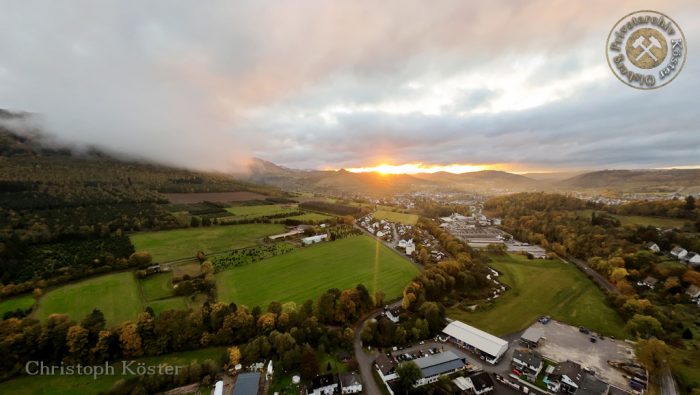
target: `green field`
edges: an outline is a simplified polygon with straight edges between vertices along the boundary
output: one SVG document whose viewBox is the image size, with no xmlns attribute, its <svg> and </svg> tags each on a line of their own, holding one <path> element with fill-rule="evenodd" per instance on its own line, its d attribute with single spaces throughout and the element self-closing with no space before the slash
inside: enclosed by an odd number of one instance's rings
<svg viewBox="0 0 700 395">
<path fill-rule="evenodd" d="M 131 377 L 121 375 L 121 361 L 115 365 L 115 375 L 100 376 L 96 381 L 90 376 L 62 376 L 58 375 L 50 376 L 26 376 L 13 379 L 0 384 L 0 393 L 19 395 L 76 395 L 104 393 L 110 389 L 114 383 L 121 379 Z M 225 354 L 225 348 L 216 348 L 207 348 L 193 351 L 174 353 L 156 357 L 138 359 L 136 363 L 143 362 L 149 365 L 167 364 L 173 366 L 184 366 L 193 361 L 202 362 L 208 358 L 221 363 Z"/>
<path fill-rule="evenodd" d="M 155 314 L 159 314 L 164 311 L 169 310 L 184 310 L 188 308 L 188 305 L 186 301 L 185 297 L 171 297 L 171 298 L 149 301 L 145 303 L 146 306 L 150 306 L 153 310 Z"/>
<path fill-rule="evenodd" d="M 244 206 L 238 206 L 226 208 L 227 211 L 237 218 L 255 218 L 286 213 L 291 213 L 299 211 L 297 205 L 266 205 Z"/>
<path fill-rule="evenodd" d="M 220 272 L 216 276 L 217 291 L 219 300 L 227 303 L 234 302 L 251 307 L 257 305 L 266 306 L 273 301 L 302 303 L 309 299 L 315 299 L 322 293 L 331 288 L 345 289 L 363 283 L 372 292 L 379 290 L 384 291 L 388 300 L 399 297 L 404 287 L 418 272 L 417 268 L 398 254 L 368 236 L 358 236 L 331 242 L 326 242 L 303 248 L 252 264 Z"/>
<path fill-rule="evenodd" d="M 0 318 L 7 312 L 16 311 L 14 310 L 20 309 L 24 311 L 30 308 L 34 305 L 35 301 L 34 297 L 31 295 L 22 295 L 5 300 L 0 303 Z"/>
<path fill-rule="evenodd" d="M 318 213 L 308 212 L 303 214 L 294 216 L 287 217 L 279 220 L 280 222 L 286 220 L 286 219 L 302 221 L 310 221 L 319 222 L 327 220 L 333 217 L 332 216 Z"/>
<path fill-rule="evenodd" d="M 219 252 L 253 245 L 263 237 L 284 231 L 284 227 L 279 224 L 244 224 L 238 225 L 219 226 L 139 233 L 131 235 L 131 240 L 137 251 L 149 251 L 153 256 L 154 261 L 161 262 L 194 256 L 199 249 L 206 253 Z"/>
<path fill-rule="evenodd" d="M 519 255 L 510 254 L 505 256 L 492 255 L 492 267 L 502 273 L 498 280 L 512 287 L 488 307 L 474 312 L 453 308 L 448 310 L 448 316 L 473 325 L 499 336 L 510 334 L 526 328 L 541 315 L 549 315 L 555 319 L 572 325 L 589 327 L 594 331 L 624 339 L 624 323 L 617 313 L 606 304 L 605 297 L 595 284 L 575 267 L 560 260 L 531 260 Z"/>
<path fill-rule="evenodd" d="M 652 226 L 660 228 L 679 228 L 683 226 L 686 221 L 682 219 L 674 218 L 651 217 L 649 216 L 631 216 L 615 215 L 615 217 L 619 219 L 622 225 L 633 225 Z"/>
<path fill-rule="evenodd" d="M 390 211 L 382 210 L 378 210 L 371 215 L 376 219 L 384 219 L 388 221 L 410 225 L 414 225 L 417 223 L 419 216 L 415 214 L 409 214 Z"/>
<path fill-rule="evenodd" d="M 149 301 L 171 297 L 174 293 L 171 281 L 172 279 L 172 272 L 165 272 L 167 273 L 155 274 L 139 280 L 139 284 L 141 288 L 144 300 Z"/>
<path fill-rule="evenodd" d="M 138 313 L 142 311 L 142 304 L 137 283 L 132 272 L 118 273 L 100 276 L 59 287 L 48 292 L 40 299 L 38 308 L 36 312 L 36 317 L 43 320 L 53 313 L 67 314 L 73 319 L 77 321 L 81 320 L 94 309 L 97 308 L 103 312 L 108 324 L 118 324 L 124 321 L 136 319 Z"/>
</svg>

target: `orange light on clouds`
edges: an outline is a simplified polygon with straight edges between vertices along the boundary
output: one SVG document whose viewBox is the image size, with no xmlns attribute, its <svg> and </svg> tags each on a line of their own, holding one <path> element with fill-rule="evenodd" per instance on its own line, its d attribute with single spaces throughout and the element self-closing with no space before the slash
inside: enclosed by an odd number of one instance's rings
<svg viewBox="0 0 700 395">
<path fill-rule="evenodd" d="M 407 164 L 397 165 L 382 164 L 370 167 L 348 168 L 345 170 L 356 173 L 373 172 L 384 174 L 412 174 L 427 173 L 446 172 L 458 174 L 463 173 L 487 170 L 491 170 L 498 166 L 492 165 L 455 164 L 441 165 L 434 165 L 419 163 L 411 163 Z"/>
</svg>

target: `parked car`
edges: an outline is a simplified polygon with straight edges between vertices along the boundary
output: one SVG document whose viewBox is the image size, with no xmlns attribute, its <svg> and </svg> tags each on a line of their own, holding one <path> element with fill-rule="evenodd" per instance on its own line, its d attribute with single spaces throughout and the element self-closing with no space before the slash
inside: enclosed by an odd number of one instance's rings
<svg viewBox="0 0 700 395">
<path fill-rule="evenodd" d="M 597 338 L 595 336 L 591 336 L 590 338 L 590 342 L 592 343 L 596 343 L 597 342 Z"/>
<path fill-rule="evenodd" d="M 581 326 L 579 329 L 580 332 L 584 334 L 588 334 L 590 333 L 589 329 L 588 329 L 585 327 Z"/>
<path fill-rule="evenodd" d="M 550 316 L 541 316 L 538 321 L 541 323 L 546 325 L 547 324 L 550 322 L 551 318 Z"/>
</svg>

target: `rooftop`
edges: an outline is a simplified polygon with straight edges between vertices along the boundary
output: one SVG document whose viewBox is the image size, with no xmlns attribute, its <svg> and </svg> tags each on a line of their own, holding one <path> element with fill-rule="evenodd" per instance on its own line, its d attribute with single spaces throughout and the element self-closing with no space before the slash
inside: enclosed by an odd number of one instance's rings
<svg viewBox="0 0 700 395">
<path fill-rule="evenodd" d="M 472 346 L 495 357 L 498 356 L 502 349 L 508 346 L 508 342 L 502 339 L 474 327 L 468 325 L 459 321 L 453 321 L 446 326 L 443 331 L 444 333 Z"/>
</svg>

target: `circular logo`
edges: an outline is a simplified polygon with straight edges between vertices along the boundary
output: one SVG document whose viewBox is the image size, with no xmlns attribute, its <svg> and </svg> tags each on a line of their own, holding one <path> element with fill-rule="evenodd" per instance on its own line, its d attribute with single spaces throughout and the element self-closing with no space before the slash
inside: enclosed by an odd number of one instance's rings
<svg viewBox="0 0 700 395">
<path fill-rule="evenodd" d="M 685 38 L 680 28 L 671 18 L 657 11 L 637 11 L 625 16 L 617 22 L 611 31 L 606 42 L 606 54 L 609 66 L 617 78 L 624 83 L 638 89 L 652 89 L 661 87 L 671 82 L 680 72 L 685 62 L 686 56 L 686 47 Z"/>
</svg>

